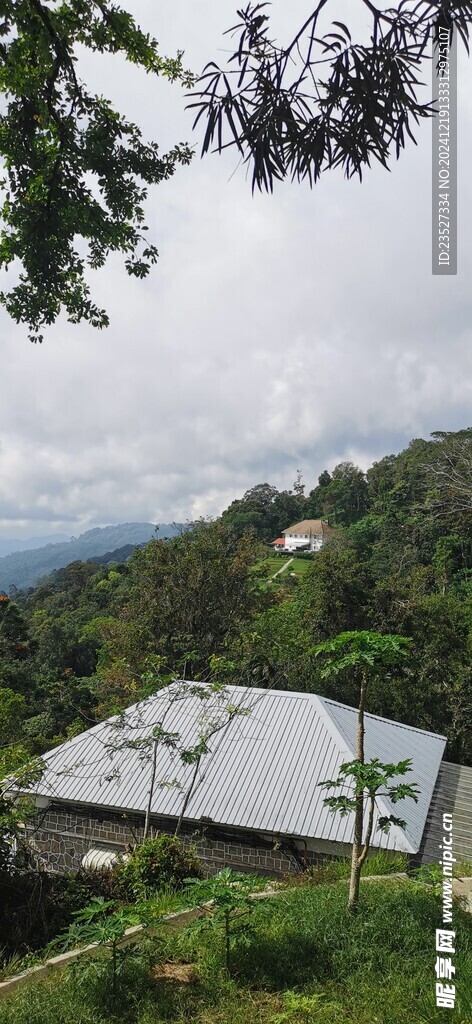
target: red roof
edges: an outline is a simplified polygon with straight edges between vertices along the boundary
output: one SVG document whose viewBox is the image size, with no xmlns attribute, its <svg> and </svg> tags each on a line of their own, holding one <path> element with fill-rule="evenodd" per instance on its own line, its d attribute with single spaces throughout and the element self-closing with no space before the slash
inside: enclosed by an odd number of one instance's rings
<svg viewBox="0 0 472 1024">
<path fill-rule="evenodd" d="M 273 545 L 285 545 L 285 540 L 282 536 L 281 538 L 278 538 L 272 542 L 270 543 Z"/>
</svg>

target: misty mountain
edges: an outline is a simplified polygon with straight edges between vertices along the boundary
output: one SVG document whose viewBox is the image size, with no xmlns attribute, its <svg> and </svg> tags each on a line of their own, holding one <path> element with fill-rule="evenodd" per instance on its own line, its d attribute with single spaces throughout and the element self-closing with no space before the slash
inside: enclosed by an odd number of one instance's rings
<svg viewBox="0 0 472 1024">
<path fill-rule="evenodd" d="M 25 539 L 5 538 L 0 538 L 0 557 L 26 550 L 31 550 L 43 547 L 49 544 L 58 544 L 70 541 L 70 536 L 63 534 L 52 534 L 45 536 L 39 536 Z"/>
<path fill-rule="evenodd" d="M 78 537 L 61 543 L 48 543 L 43 547 L 15 552 L 0 558 L 0 590 L 8 594 L 10 587 L 25 589 L 35 585 L 40 578 L 77 560 L 99 560 L 102 555 L 116 554 L 117 549 L 128 548 L 130 554 L 135 546 L 146 543 L 153 538 L 164 539 L 175 535 L 181 527 L 177 524 L 160 524 L 156 534 L 156 526 L 150 523 L 126 523 L 88 530 Z"/>
</svg>

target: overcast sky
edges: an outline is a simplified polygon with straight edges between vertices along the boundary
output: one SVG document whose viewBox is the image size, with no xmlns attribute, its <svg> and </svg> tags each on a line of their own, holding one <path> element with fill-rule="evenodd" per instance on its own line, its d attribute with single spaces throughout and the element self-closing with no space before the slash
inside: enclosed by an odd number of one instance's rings
<svg viewBox="0 0 472 1024">
<path fill-rule="evenodd" d="M 106 332 L 62 322 L 47 332 L 43 346 L 29 344 L 26 331 L 0 312 L 0 537 L 25 537 L 59 531 L 75 535 L 92 526 L 129 521 L 167 522 L 217 513 L 258 481 L 290 488 L 300 466 L 309 491 L 323 469 L 348 458 L 363 467 L 436 429 L 459 429 L 472 423 L 471 266 L 472 67 L 461 52 L 459 80 L 459 240 L 457 277 L 432 277 L 430 252 L 431 126 L 427 122 L 390 174 L 380 168 L 367 172 L 362 185 L 330 171 L 314 190 L 291 183 L 278 186 L 273 196 L 251 195 L 250 183 L 233 153 L 196 159 L 150 193 L 146 208 L 150 232 L 160 251 L 159 262 L 145 282 L 129 279 L 119 257 L 90 277 L 94 299 L 108 310 L 112 323 Z M 156 82 L 116 58 L 86 56 L 82 75 L 141 125 L 147 138 L 155 138 L 164 150 L 176 142 L 193 141 L 191 112 L 185 111 L 186 95 L 179 86 Z M 121 0 L 159 41 L 163 54 L 185 49 L 185 64 L 197 72 L 208 59 L 225 60 L 223 31 L 234 23 L 237 0 Z M 277 30 L 285 40 L 311 9 L 310 0 L 273 1 Z M 353 0 L 332 0 L 332 18 L 352 18 Z"/>
</svg>

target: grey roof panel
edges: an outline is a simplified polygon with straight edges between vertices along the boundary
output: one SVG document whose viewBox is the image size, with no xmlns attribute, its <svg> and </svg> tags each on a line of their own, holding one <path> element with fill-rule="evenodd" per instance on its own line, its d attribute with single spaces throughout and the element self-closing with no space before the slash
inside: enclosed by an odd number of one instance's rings
<svg viewBox="0 0 472 1024">
<path fill-rule="evenodd" d="M 367 761 L 377 756 L 383 763 L 396 763 L 409 757 L 412 761 L 411 769 L 404 778 L 405 782 L 416 784 L 419 788 L 418 801 L 415 805 L 411 799 L 402 800 L 393 805 L 384 797 L 383 802 L 386 814 L 393 814 L 407 821 L 406 835 L 415 853 L 419 848 L 437 775 L 446 743 L 445 737 L 388 720 L 374 715 L 366 714 L 365 755 Z M 320 698 L 335 722 L 355 751 L 355 740 L 357 724 L 357 710 L 332 700 Z"/>
<path fill-rule="evenodd" d="M 203 687 L 186 682 L 187 692 L 179 697 L 181 683 L 168 687 L 120 715 L 96 726 L 45 755 L 47 767 L 34 791 L 52 799 L 131 812 L 144 812 L 149 799 L 150 757 L 134 742 L 147 739 L 158 722 L 166 731 L 180 734 L 179 748 L 192 749 L 201 733 L 228 720 L 227 706 L 250 708 L 250 713 L 236 716 L 209 740 L 209 752 L 202 757 L 196 784 L 184 816 L 197 822 L 203 815 L 222 825 L 347 843 L 352 840 L 353 814 L 342 819 L 322 804 L 326 793 L 318 783 L 336 776 L 342 763 L 355 757 L 356 709 L 310 694 L 229 686 L 223 695 L 202 699 Z M 393 827 L 388 837 L 377 833 L 373 845 L 415 852 L 419 846 L 446 738 L 366 714 L 366 757 L 388 762 L 412 757 L 413 770 L 407 779 L 418 783 L 421 792 L 418 804 L 406 799 L 392 809 L 384 799 L 378 813 L 397 813 L 408 822 L 405 832 Z M 157 749 L 156 784 L 152 800 L 152 813 L 161 816 L 178 817 L 196 765 L 183 763 L 178 751 L 160 744 Z"/>
</svg>

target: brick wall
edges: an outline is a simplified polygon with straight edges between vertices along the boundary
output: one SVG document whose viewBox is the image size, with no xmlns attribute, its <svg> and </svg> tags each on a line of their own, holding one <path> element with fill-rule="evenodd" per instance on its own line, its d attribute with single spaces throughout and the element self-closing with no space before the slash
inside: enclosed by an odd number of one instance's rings
<svg viewBox="0 0 472 1024">
<path fill-rule="evenodd" d="M 110 814 L 105 817 L 93 816 L 78 808 L 66 808 L 54 804 L 47 811 L 39 812 L 34 826 L 28 828 L 28 839 L 35 864 L 49 871 L 62 872 L 75 871 L 80 868 L 82 859 L 91 847 L 100 847 L 124 852 L 126 847 L 142 839 L 143 831 L 143 818 Z M 274 875 L 292 873 L 300 869 L 290 851 L 276 848 L 276 842 L 250 833 L 224 835 L 216 829 L 203 826 L 196 832 L 191 826 L 185 826 L 182 831 L 183 842 L 195 845 L 197 855 L 209 874 L 226 866 L 241 870 L 252 871 Z M 152 825 L 154 831 L 173 832 L 168 820 L 154 818 Z M 307 859 L 310 864 L 319 859 L 316 854 L 308 853 Z"/>
</svg>

